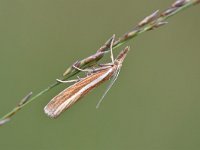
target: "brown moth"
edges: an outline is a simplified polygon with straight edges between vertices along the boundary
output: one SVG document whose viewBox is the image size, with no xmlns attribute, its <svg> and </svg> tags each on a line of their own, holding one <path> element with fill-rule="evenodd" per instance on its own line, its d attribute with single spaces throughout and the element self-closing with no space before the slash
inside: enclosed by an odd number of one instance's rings
<svg viewBox="0 0 200 150">
<path fill-rule="evenodd" d="M 76 102 L 96 87 L 108 80 L 112 79 L 112 80 L 106 91 L 97 105 L 98 108 L 102 100 L 117 78 L 121 68 L 123 62 L 129 50 L 129 47 L 126 47 L 125 49 L 121 51 L 115 60 L 113 59 L 112 50 L 111 48 L 111 55 L 112 63 L 104 64 L 100 67 L 94 70 L 91 74 L 72 85 L 67 88 L 54 97 L 45 107 L 44 110 L 47 115 L 52 118 L 54 118 L 58 117 L 61 113 L 69 108 Z M 80 71 L 82 69 L 76 68 Z"/>
</svg>

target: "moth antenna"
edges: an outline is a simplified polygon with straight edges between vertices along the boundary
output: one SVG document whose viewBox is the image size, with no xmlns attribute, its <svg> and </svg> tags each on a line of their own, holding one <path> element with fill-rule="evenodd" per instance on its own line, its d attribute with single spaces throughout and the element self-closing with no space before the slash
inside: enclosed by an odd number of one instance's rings
<svg viewBox="0 0 200 150">
<path fill-rule="evenodd" d="M 96 109 L 98 109 L 104 98 L 115 82 L 118 77 L 120 71 L 120 67 L 112 78 L 112 81 L 111 79 L 110 83 L 106 89 L 106 90 L 103 95 L 99 101 L 96 106 Z"/>
</svg>

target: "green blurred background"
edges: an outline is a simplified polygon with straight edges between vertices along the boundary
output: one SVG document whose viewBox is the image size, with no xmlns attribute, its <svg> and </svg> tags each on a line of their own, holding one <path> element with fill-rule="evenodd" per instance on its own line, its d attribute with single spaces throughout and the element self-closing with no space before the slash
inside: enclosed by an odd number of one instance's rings
<svg viewBox="0 0 200 150">
<path fill-rule="evenodd" d="M 95 106 L 106 88 L 105 84 L 94 90 L 56 120 L 49 119 L 43 112 L 43 108 L 50 99 L 68 85 L 60 85 L 24 108 L 7 125 L 0 127 L 0 149 L 5 150 L 86 150 L 134 150 L 200 150 L 200 67 L 200 50 L 200 29 L 199 6 L 195 6 L 171 18 L 168 25 L 140 36 L 136 40 L 126 43 L 131 46 L 131 50 L 123 65 L 121 73 L 117 81 L 105 98 L 100 108 L 96 111 Z M 131 0 L 116 1 L 98 0 L 71 1 L 63 0 L 0 0 L 0 93 L 0 115 L 3 115 L 16 105 L 20 99 L 30 91 L 36 93 L 45 88 L 63 73 L 65 69 L 75 61 L 85 57 L 93 53 L 114 33 L 119 36 L 132 28 L 137 22 L 157 9 L 164 10 L 174 1 L 170 0 L 163 1 L 159 0 L 139 0 L 135 1 Z M 114 51 L 115 56 L 124 46 L 122 46 Z M 110 62 L 109 54 L 102 62 Z"/>
</svg>

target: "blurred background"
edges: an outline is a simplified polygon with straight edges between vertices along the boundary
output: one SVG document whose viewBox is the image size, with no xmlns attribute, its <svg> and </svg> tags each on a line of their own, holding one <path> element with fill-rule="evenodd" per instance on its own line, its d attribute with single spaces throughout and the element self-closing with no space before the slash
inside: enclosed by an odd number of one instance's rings
<svg viewBox="0 0 200 150">
<path fill-rule="evenodd" d="M 130 45 L 131 50 L 123 64 L 121 72 L 118 79 L 105 98 L 100 108 L 96 109 L 96 105 L 108 84 L 103 85 L 94 90 L 56 120 L 50 119 L 43 113 L 43 108 L 53 96 L 68 86 L 67 84 L 58 86 L 22 109 L 9 123 L 0 128 L 0 148 L 6 150 L 62 150 L 66 149 L 77 150 L 130 150 L 134 149 L 141 150 L 195 150 L 200 149 L 200 91 L 200 58 L 200 41 L 200 23 L 199 10 L 200 6 L 197 5 L 186 10 L 169 19 L 169 24 L 158 29 L 144 34 L 130 41 L 126 45 Z M 62 0 L 16 0 L 12 1 L 0 0 L 0 84 L 0 115 L 2 116 L 14 107 L 22 97 L 31 91 L 36 93 L 44 89 L 62 75 L 66 68 L 74 62 L 92 54 L 111 36 L 115 33 L 117 37 L 130 30 L 143 18 L 158 9 L 163 10 L 169 7 L 173 0 L 150 0 L 125 0 L 121 1 L 93 0 L 76 1 Z M 108 54 L 101 62 L 111 62 Z M 114 50 L 115 57 L 125 45 L 119 48 Z"/>
</svg>

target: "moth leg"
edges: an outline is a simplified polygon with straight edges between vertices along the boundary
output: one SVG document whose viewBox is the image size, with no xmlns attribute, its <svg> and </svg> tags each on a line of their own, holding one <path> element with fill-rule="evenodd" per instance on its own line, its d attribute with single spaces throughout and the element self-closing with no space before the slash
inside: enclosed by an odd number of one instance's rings
<svg viewBox="0 0 200 150">
<path fill-rule="evenodd" d="M 82 69 L 76 66 L 76 63 L 75 65 L 74 63 L 72 67 L 80 71 L 85 72 L 92 72 L 94 70 L 92 69 Z"/>
<path fill-rule="evenodd" d="M 80 80 L 82 79 L 78 76 L 77 75 L 78 80 Z"/>
<path fill-rule="evenodd" d="M 114 60 L 113 49 L 112 49 L 115 39 L 115 33 L 112 37 L 110 45 L 110 52 L 111 54 L 110 55 L 111 59 L 111 63 L 101 64 L 99 64 L 97 65 L 104 68 L 102 69 L 107 69 L 103 67 L 110 66 L 113 66 L 114 64 Z"/>
<path fill-rule="evenodd" d="M 115 39 L 115 33 L 112 37 L 112 40 L 110 46 L 111 57 L 110 55 L 112 63 L 114 64 L 114 60 L 113 49 L 112 49 Z"/>
<path fill-rule="evenodd" d="M 111 63 L 102 64 L 98 64 L 98 66 L 102 67 L 109 66 L 113 66 L 114 65 L 111 61 Z"/>
<path fill-rule="evenodd" d="M 57 82 L 64 83 L 71 83 L 80 81 L 80 77 L 79 79 L 69 80 L 64 80 L 56 79 Z"/>
</svg>

